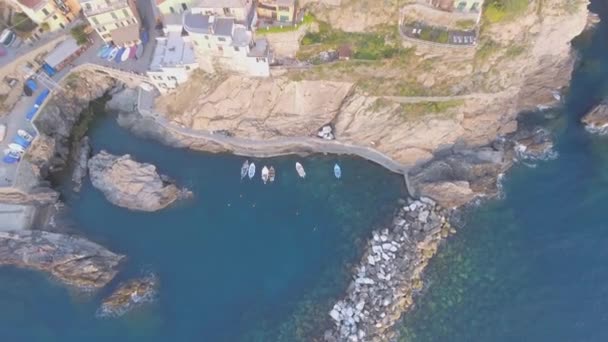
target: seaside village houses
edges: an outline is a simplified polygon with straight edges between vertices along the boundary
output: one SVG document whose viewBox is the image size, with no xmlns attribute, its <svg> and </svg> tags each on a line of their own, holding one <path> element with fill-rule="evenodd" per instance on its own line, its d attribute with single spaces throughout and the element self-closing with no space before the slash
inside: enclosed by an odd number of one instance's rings
<svg viewBox="0 0 608 342">
<path fill-rule="evenodd" d="M 254 77 L 269 77 L 272 55 L 267 39 L 255 39 L 254 29 L 257 21 L 257 13 L 253 0 L 203 0 L 182 2 L 174 0 L 159 0 L 158 6 L 163 18 L 165 37 L 158 37 L 153 59 L 148 75 L 153 82 L 163 93 L 186 81 L 193 69 L 198 68 L 211 73 L 220 70 L 235 72 Z"/>
<path fill-rule="evenodd" d="M 63 29 L 78 16 L 81 8 L 78 0 L 10 0 L 10 2 L 17 10 L 22 12 L 30 18 L 34 23 L 38 25 L 38 31 L 33 34 L 38 35 L 48 30 L 50 32 Z"/>
<path fill-rule="evenodd" d="M 483 0 L 426 0 L 429 4 L 436 8 L 446 11 L 450 12 L 475 13 L 480 13 L 483 5 Z"/>
<path fill-rule="evenodd" d="M 140 42 L 140 20 L 136 5 L 135 0 L 79 0 L 84 14 L 90 24 L 106 43 L 112 42 L 115 46 L 132 46 Z"/>
</svg>

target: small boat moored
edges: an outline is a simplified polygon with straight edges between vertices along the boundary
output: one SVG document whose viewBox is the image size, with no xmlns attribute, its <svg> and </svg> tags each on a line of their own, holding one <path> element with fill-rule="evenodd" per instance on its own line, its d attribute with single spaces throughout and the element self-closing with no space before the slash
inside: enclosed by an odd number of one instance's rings
<svg viewBox="0 0 608 342">
<path fill-rule="evenodd" d="M 272 165 L 269 169 L 269 178 L 270 182 L 274 182 L 275 180 L 275 176 L 276 176 L 274 167 Z"/>
<path fill-rule="evenodd" d="M 243 164 L 241 170 L 241 180 L 243 179 L 247 176 L 249 167 L 249 162 L 247 159 Z"/>
<path fill-rule="evenodd" d="M 302 165 L 298 162 L 296 162 L 295 166 L 298 174 L 301 178 L 305 178 L 306 174 L 306 173 Z"/>
<path fill-rule="evenodd" d="M 250 163 L 248 171 L 248 175 L 249 179 L 251 179 L 255 176 L 256 168 L 254 162 Z"/>
<path fill-rule="evenodd" d="M 130 52 L 132 48 L 128 47 L 127 46 L 121 56 L 121 61 L 123 62 L 127 60 L 129 58 Z"/>
<path fill-rule="evenodd" d="M 336 163 L 334 166 L 334 174 L 337 179 L 340 179 L 342 174 L 341 171 L 341 170 L 340 166 Z"/>
<path fill-rule="evenodd" d="M 262 178 L 264 184 L 266 184 L 269 178 L 269 170 L 265 165 L 262 170 L 261 178 Z"/>
</svg>

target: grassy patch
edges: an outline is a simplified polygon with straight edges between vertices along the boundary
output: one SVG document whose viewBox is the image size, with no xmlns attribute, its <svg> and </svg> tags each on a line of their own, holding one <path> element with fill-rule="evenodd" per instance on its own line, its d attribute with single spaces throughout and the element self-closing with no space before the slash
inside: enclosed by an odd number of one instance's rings
<svg viewBox="0 0 608 342">
<path fill-rule="evenodd" d="M 469 30 L 475 28 L 476 24 L 477 24 L 475 20 L 457 20 L 455 24 L 456 28 L 463 30 Z"/>
<path fill-rule="evenodd" d="M 486 6 L 483 12 L 484 19 L 490 23 L 496 23 L 500 22 L 515 19 L 519 15 L 523 13 L 527 8 L 529 4 L 529 0 L 491 0 L 486 2 Z"/>
<path fill-rule="evenodd" d="M 505 57 L 510 58 L 516 57 L 520 55 L 526 51 L 526 47 L 522 45 L 512 45 L 508 47 L 505 53 Z"/>
<path fill-rule="evenodd" d="M 303 21 L 294 25 L 289 26 L 277 27 L 266 28 L 266 29 L 262 28 L 257 30 L 256 33 L 258 35 L 263 35 L 280 33 L 296 31 L 303 25 L 308 25 L 314 23 L 316 20 L 313 14 L 309 13 L 306 13 L 303 18 Z"/>
<path fill-rule="evenodd" d="M 394 103 L 390 101 L 381 97 L 376 99 L 373 103 L 368 106 L 367 110 L 372 111 L 370 112 L 376 113 L 382 110 L 390 107 Z"/>
<path fill-rule="evenodd" d="M 490 39 L 486 39 L 482 41 L 477 50 L 475 56 L 476 61 L 483 61 L 487 60 L 490 56 L 500 50 L 500 45 L 496 42 Z"/>
<path fill-rule="evenodd" d="M 408 118 L 425 116 L 431 114 L 439 114 L 447 112 L 450 109 L 458 107 L 464 105 L 464 100 L 449 100 L 451 101 L 435 102 L 423 102 L 403 104 L 401 106 L 402 114 Z"/>
<path fill-rule="evenodd" d="M 353 51 L 353 58 L 364 60 L 377 60 L 390 58 L 398 54 L 399 50 L 399 46 L 390 42 L 398 42 L 396 28 L 393 30 L 378 30 L 371 32 L 360 33 L 354 32 L 345 32 L 341 30 L 332 28 L 327 22 L 318 21 L 319 28 L 318 32 L 309 32 L 302 38 L 300 51 L 298 51 L 298 58 L 306 60 L 311 58 L 322 51 L 333 50 L 344 44 L 349 45 Z"/>
</svg>

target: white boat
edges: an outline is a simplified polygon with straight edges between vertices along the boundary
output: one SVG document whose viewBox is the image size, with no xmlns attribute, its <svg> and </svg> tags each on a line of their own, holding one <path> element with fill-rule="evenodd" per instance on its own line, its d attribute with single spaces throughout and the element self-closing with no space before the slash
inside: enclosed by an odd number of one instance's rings
<svg viewBox="0 0 608 342">
<path fill-rule="evenodd" d="M 334 174 L 337 179 L 340 179 L 342 174 L 341 171 L 341 170 L 340 166 L 336 163 L 334 166 Z"/>
<path fill-rule="evenodd" d="M 26 131 L 21 129 L 18 129 L 17 132 L 18 135 L 22 138 L 29 142 L 30 142 L 34 139 L 33 136 Z"/>
<path fill-rule="evenodd" d="M 261 178 L 262 178 L 264 184 L 266 184 L 269 178 L 269 170 L 265 165 L 262 170 Z"/>
<path fill-rule="evenodd" d="M 302 165 L 298 162 L 296 162 L 295 166 L 298 174 L 301 178 L 305 178 L 306 174 L 306 173 Z"/>
<path fill-rule="evenodd" d="M 250 163 L 248 171 L 248 176 L 251 180 L 255 175 L 256 168 L 254 162 Z"/>
<path fill-rule="evenodd" d="M 110 61 L 114 60 L 119 50 L 119 48 L 118 47 L 114 47 L 111 51 L 107 58 L 105 58 L 109 61 Z"/>
<path fill-rule="evenodd" d="M 15 143 L 12 143 L 8 145 L 9 149 L 16 152 L 23 153 L 25 152 L 25 149 L 21 146 Z"/>
<path fill-rule="evenodd" d="M 269 178 L 270 182 L 274 182 L 275 181 L 275 177 L 276 175 L 275 170 L 273 166 L 271 166 L 269 170 Z"/>
<path fill-rule="evenodd" d="M 247 175 L 249 167 L 249 162 L 247 159 L 243 164 L 241 170 L 241 179 L 244 179 Z"/>
<path fill-rule="evenodd" d="M 129 58 L 130 52 L 132 48 L 133 47 L 126 47 L 122 55 L 121 56 L 121 61 L 125 61 Z"/>
</svg>

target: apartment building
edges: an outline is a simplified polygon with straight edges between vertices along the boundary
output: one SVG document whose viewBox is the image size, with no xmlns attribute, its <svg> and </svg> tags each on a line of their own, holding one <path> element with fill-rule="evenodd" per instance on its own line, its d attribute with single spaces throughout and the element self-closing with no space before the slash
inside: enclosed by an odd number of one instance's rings
<svg viewBox="0 0 608 342">
<path fill-rule="evenodd" d="M 256 5 L 258 17 L 280 23 L 292 24 L 295 19 L 296 5 L 296 0 L 259 0 L 257 6 Z"/>
<path fill-rule="evenodd" d="M 232 17 L 209 15 L 207 11 L 194 8 L 183 13 L 183 27 L 192 40 L 199 63 L 202 67 L 210 65 L 231 71 L 251 76 L 266 77 L 270 75 L 269 67 L 272 57 L 267 39 L 255 39 L 253 32 L 246 24 Z"/>
<path fill-rule="evenodd" d="M 430 5 L 441 10 L 452 12 L 476 13 L 480 13 L 483 5 L 483 0 L 426 0 Z"/>
<path fill-rule="evenodd" d="M 232 18 L 237 22 L 251 28 L 255 25 L 257 18 L 255 7 L 254 0 L 157 0 L 157 5 L 162 15 L 182 13 L 194 8 L 197 13 L 202 13 L 211 16 L 228 17 Z"/>
<path fill-rule="evenodd" d="M 64 28 L 77 17 L 80 10 L 80 5 L 77 0 L 15 0 L 11 3 L 25 14 L 35 23 L 39 25 L 39 33 L 42 33 L 45 29 L 51 32 Z"/>
<path fill-rule="evenodd" d="M 152 60 L 147 74 L 153 84 L 163 93 L 175 88 L 179 85 L 187 81 L 190 75 L 198 66 L 197 60 L 192 42 L 190 36 L 182 36 L 181 16 L 173 14 L 172 24 L 166 25 L 165 28 L 166 36 L 156 38 L 157 42 Z M 180 24 L 173 24 L 179 20 Z"/>
<path fill-rule="evenodd" d="M 91 25 L 103 40 L 107 43 L 111 42 L 118 46 L 129 46 L 137 44 L 140 40 L 140 18 L 136 7 L 135 0 L 81 0 L 81 5 L 85 16 Z"/>
</svg>

